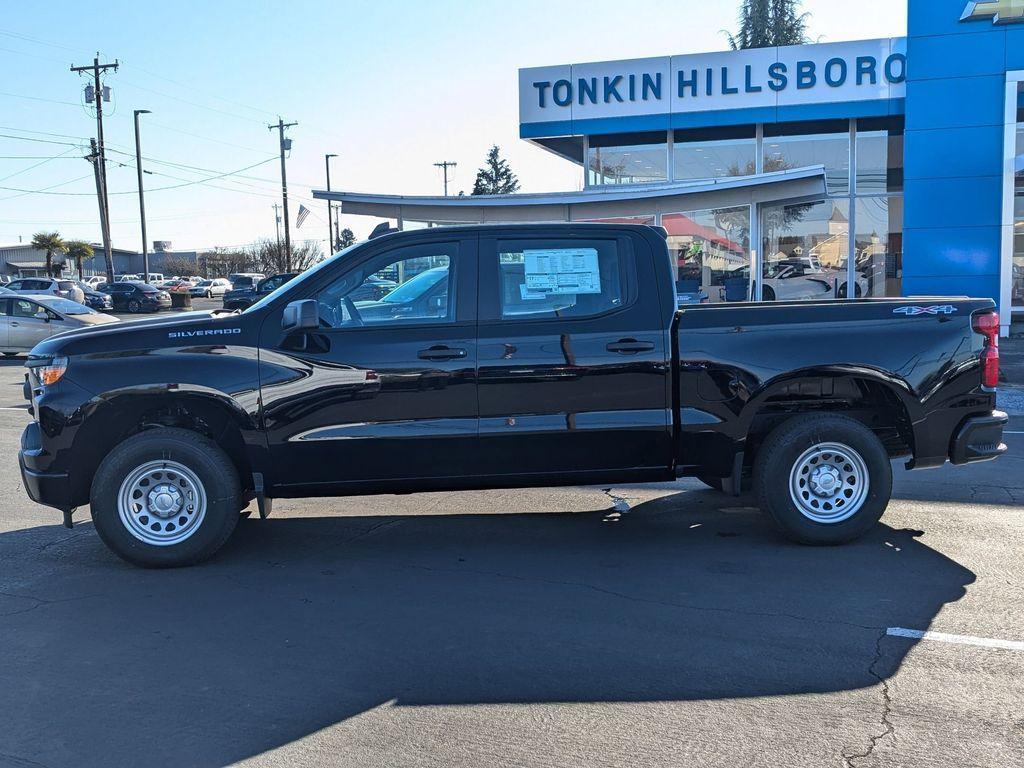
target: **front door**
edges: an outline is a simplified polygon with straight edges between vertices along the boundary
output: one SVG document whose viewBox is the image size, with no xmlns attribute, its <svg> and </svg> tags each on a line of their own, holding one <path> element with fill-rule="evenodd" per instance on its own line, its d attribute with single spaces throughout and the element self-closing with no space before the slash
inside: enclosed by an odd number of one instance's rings
<svg viewBox="0 0 1024 768">
<path fill-rule="evenodd" d="M 548 477 L 555 483 L 590 471 L 605 478 L 610 471 L 665 472 L 672 449 L 667 334 L 650 247 L 642 238 L 609 228 L 608 236 L 571 236 L 563 231 L 520 237 L 482 239 L 480 266 L 479 378 L 481 470 L 491 476 L 532 474 L 537 483 Z"/>
<path fill-rule="evenodd" d="M 275 487 L 302 486 L 305 492 L 344 490 L 465 475 L 474 472 L 477 435 L 476 370 L 476 235 L 461 237 L 430 233 L 412 244 L 372 247 L 312 285 L 306 295 L 288 297 L 317 299 L 321 326 L 317 332 L 281 332 L 279 309 L 263 325 L 260 355 L 263 416 L 275 469 Z M 396 286 L 383 295 L 376 289 L 384 278 Z"/>
<path fill-rule="evenodd" d="M 28 351 L 38 343 L 49 337 L 54 332 L 52 320 L 60 318 L 55 314 L 44 307 L 28 299 L 20 298 L 11 298 L 10 303 L 11 309 L 8 321 L 8 341 L 7 346 L 21 349 Z"/>
</svg>

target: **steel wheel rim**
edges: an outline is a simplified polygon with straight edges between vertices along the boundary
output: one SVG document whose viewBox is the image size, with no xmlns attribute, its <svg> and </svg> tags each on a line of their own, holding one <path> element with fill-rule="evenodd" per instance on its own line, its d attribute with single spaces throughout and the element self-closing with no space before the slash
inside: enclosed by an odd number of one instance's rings
<svg viewBox="0 0 1024 768">
<path fill-rule="evenodd" d="M 118 511 L 121 522 L 133 537 L 146 544 L 154 546 L 169 546 L 181 543 L 191 537 L 201 525 L 207 509 L 207 501 L 204 486 L 195 473 L 187 467 L 177 462 L 168 460 L 154 460 L 143 464 L 131 471 L 122 482 L 118 495 Z"/>
<path fill-rule="evenodd" d="M 791 500 L 802 515 L 811 521 L 822 524 L 835 524 L 847 520 L 856 514 L 864 504 L 869 490 L 869 477 L 866 463 L 859 453 L 848 446 L 840 443 L 827 442 L 818 444 L 808 449 L 795 461 L 791 471 L 789 485 Z"/>
</svg>

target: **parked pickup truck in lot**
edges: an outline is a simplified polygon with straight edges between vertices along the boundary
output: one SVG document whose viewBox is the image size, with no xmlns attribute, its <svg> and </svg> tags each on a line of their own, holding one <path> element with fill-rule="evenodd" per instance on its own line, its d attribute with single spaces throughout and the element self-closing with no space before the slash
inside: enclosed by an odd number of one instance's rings
<svg viewBox="0 0 1024 768">
<path fill-rule="evenodd" d="M 645 482 L 694 476 L 729 493 L 754 490 L 762 508 L 788 537 L 809 544 L 836 544 L 859 537 L 879 520 L 890 498 L 894 457 L 913 469 L 986 460 L 1001 455 L 1005 415 L 994 410 L 998 367 L 998 320 L 989 299 L 927 298 L 677 306 L 672 269 L 663 230 L 637 225 L 569 224 L 455 227 L 387 234 L 356 244 L 283 285 L 242 312 L 200 312 L 61 334 L 36 345 L 26 366 L 33 419 L 23 433 L 19 464 L 31 498 L 64 511 L 67 526 L 75 507 L 88 504 L 99 536 L 122 558 L 147 567 L 187 564 L 209 557 L 225 542 L 250 499 L 266 516 L 276 498 L 480 488 Z M 411 295 L 393 303 L 361 299 L 361 287 L 384 274 Z"/>
</svg>

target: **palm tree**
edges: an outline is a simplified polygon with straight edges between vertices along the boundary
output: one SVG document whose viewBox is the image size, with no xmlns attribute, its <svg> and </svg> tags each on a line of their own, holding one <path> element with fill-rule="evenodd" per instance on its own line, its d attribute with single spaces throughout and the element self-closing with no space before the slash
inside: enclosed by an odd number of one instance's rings
<svg viewBox="0 0 1024 768">
<path fill-rule="evenodd" d="M 66 253 L 67 247 L 58 232 L 39 232 L 33 235 L 32 244 L 34 248 L 45 252 L 46 274 L 51 277 L 54 277 L 53 266 L 53 256 L 57 253 Z"/>
<path fill-rule="evenodd" d="M 72 259 L 78 272 L 79 280 L 84 280 L 83 261 L 93 258 L 94 254 L 94 248 L 87 242 L 79 240 L 73 240 L 66 243 L 66 252 L 68 257 Z"/>
</svg>

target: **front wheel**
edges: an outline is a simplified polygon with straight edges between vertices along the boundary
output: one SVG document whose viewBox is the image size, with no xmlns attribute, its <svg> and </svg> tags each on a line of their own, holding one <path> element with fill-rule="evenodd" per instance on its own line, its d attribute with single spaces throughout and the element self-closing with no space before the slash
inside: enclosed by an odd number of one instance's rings
<svg viewBox="0 0 1024 768">
<path fill-rule="evenodd" d="M 800 543 L 815 545 L 841 544 L 860 537 L 876 524 L 886 509 L 892 490 L 892 469 L 887 451 L 874 433 L 859 422 L 844 416 L 825 414 L 812 414 L 793 418 L 780 425 L 768 436 L 758 452 L 754 469 L 754 488 L 760 504 L 787 537 Z"/>
<path fill-rule="evenodd" d="M 90 501 L 92 518 L 99 536 L 118 556 L 131 563 L 146 567 L 170 567 L 194 564 L 210 557 L 226 542 L 238 520 L 240 490 L 237 472 L 227 455 L 210 439 L 188 430 L 161 427 L 138 434 L 121 443 L 103 460 L 93 479 Z"/>
</svg>

